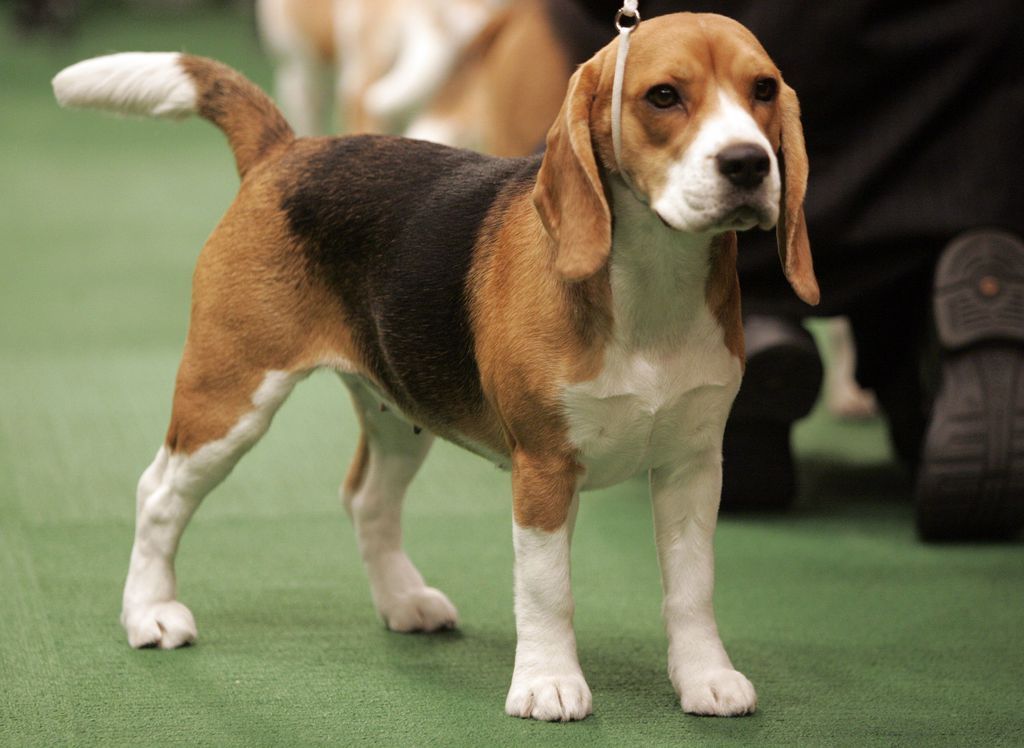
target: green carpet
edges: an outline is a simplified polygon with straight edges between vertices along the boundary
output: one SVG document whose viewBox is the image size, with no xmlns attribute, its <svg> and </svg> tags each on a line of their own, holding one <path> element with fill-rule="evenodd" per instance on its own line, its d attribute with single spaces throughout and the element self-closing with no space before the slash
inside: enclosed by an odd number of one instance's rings
<svg viewBox="0 0 1024 748">
<path fill-rule="evenodd" d="M 180 593 L 199 621 L 200 643 L 181 652 L 131 651 L 116 620 L 132 532 L 135 481 L 161 442 L 187 317 L 190 274 L 198 249 L 236 190 L 232 158 L 220 134 L 203 121 L 172 125 L 61 111 L 52 102 L 47 81 L 58 68 L 83 57 L 123 49 L 180 49 L 218 56 L 266 84 L 270 73 L 253 40 L 251 19 L 222 12 L 158 18 L 107 15 L 91 18 L 74 42 L 21 42 L 0 26 L 0 687 L 0 743 L 7 745 L 734 745 L 1024 745 L 1024 549 L 1019 545 L 926 547 L 913 536 L 907 477 L 892 463 L 881 424 L 841 425 L 818 412 L 798 430 L 802 492 L 797 509 L 783 517 L 726 517 L 719 530 L 717 607 L 722 635 L 737 665 L 758 687 L 761 709 L 749 719 L 709 719 L 682 715 L 666 675 L 659 586 L 648 502 L 642 480 L 584 497 L 573 555 L 580 657 L 594 694 L 595 716 L 575 725 L 539 724 L 505 717 L 502 708 L 514 658 L 508 479 L 488 464 L 449 445 L 439 445 L 413 487 L 406 517 L 408 548 L 428 579 L 445 590 L 460 608 L 464 628 L 456 634 L 407 636 L 389 633 L 376 621 L 349 524 L 335 493 L 354 447 L 355 423 L 340 383 L 324 374 L 301 385 L 264 440 L 201 509 L 183 542 L 179 565 Z"/>
</svg>

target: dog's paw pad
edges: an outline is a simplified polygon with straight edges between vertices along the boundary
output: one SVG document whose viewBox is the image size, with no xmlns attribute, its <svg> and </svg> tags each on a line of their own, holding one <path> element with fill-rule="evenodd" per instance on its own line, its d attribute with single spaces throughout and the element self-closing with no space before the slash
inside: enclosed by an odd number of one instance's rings
<svg viewBox="0 0 1024 748">
<path fill-rule="evenodd" d="M 173 649 L 193 643 L 197 637 L 197 627 L 193 616 L 187 607 L 176 601 L 169 601 L 137 607 L 123 612 L 122 622 L 128 636 L 129 644 L 134 648 L 150 648 Z"/>
<path fill-rule="evenodd" d="M 681 690 L 681 704 L 684 711 L 693 714 L 713 716 L 739 716 L 753 713 L 757 705 L 757 697 L 754 687 L 746 677 L 737 671 L 728 669 L 721 669 L 705 673 L 695 678 L 688 679 Z"/>
<path fill-rule="evenodd" d="M 582 675 L 574 674 L 567 676 L 540 676 L 529 678 L 514 678 L 506 701 L 505 712 L 512 716 L 547 721 L 559 721 L 563 722 L 583 719 L 592 712 L 592 698 L 590 690 Z"/>
<path fill-rule="evenodd" d="M 424 587 L 395 597 L 380 613 L 389 629 L 398 632 L 430 632 L 447 629 L 452 629 L 458 627 L 458 613 L 455 607 L 443 592 L 431 587 Z"/>
</svg>

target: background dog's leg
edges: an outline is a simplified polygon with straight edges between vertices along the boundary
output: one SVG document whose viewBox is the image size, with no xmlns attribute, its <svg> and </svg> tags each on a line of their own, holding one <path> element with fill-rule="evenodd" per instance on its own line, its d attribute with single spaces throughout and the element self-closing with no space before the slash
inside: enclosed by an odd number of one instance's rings
<svg viewBox="0 0 1024 748">
<path fill-rule="evenodd" d="M 558 460 L 535 460 L 517 453 L 513 463 L 515 578 L 515 604 L 517 643 L 514 674 L 506 702 L 506 711 L 509 715 L 551 721 L 581 720 L 592 712 L 592 696 L 579 665 L 572 621 L 574 610 L 570 574 L 570 549 L 578 502 L 575 465 Z"/>
<path fill-rule="evenodd" d="M 877 413 L 877 405 L 873 391 L 863 389 L 856 380 L 856 348 L 849 319 L 845 317 L 835 317 L 824 321 L 825 335 L 824 339 L 830 354 L 826 359 L 826 364 L 824 388 L 827 406 L 833 415 L 844 418 L 867 418 Z"/>
<path fill-rule="evenodd" d="M 342 490 L 343 503 L 354 524 L 361 555 L 367 570 L 375 607 L 389 628 L 396 631 L 431 631 L 456 627 L 458 621 L 457 610 L 442 592 L 426 585 L 423 578 L 402 548 L 401 517 L 402 503 L 407 488 L 425 458 L 434 438 L 429 432 L 414 430 L 413 426 L 381 406 L 380 400 L 354 377 L 342 376 L 351 394 L 363 428 L 359 447 Z"/>
<path fill-rule="evenodd" d="M 226 477 L 241 456 L 264 434 L 274 413 L 304 374 L 273 370 L 244 372 L 232 370 L 233 360 L 201 365 L 187 349 L 178 376 L 170 428 L 165 443 L 138 483 L 135 536 L 124 594 L 121 620 L 132 647 L 175 648 L 194 641 L 198 632 L 191 612 L 177 600 L 174 560 L 182 532 L 204 496 Z"/>
<path fill-rule="evenodd" d="M 315 41 L 311 38 L 309 25 L 312 21 L 320 4 L 308 3 L 306 13 L 299 12 L 304 6 L 288 0 L 256 0 L 256 18 L 263 44 L 275 61 L 275 96 L 289 122 L 299 136 L 315 135 L 330 131 L 326 117 L 326 109 L 329 93 L 328 50 L 318 49 Z M 321 22 L 330 22 L 331 17 L 329 13 Z"/>
<path fill-rule="evenodd" d="M 330 89 L 327 68 L 317 60 L 296 55 L 278 60 L 275 72 L 275 94 L 290 124 L 299 136 L 316 135 L 331 131 L 327 119 L 327 101 Z"/>
<path fill-rule="evenodd" d="M 714 577 L 713 539 L 721 490 L 722 473 L 720 449 L 711 449 L 689 459 L 687 463 L 650 471 L 655 532 L 664 592 L 663 612 L 669 640 L 669 673 L 685 712 L 708 715 L 733 716 L 753 712 L 756 706 L 756 693 L 747 678 L 734 669 L 719 637 L 712 604 Z"/>
</svg>

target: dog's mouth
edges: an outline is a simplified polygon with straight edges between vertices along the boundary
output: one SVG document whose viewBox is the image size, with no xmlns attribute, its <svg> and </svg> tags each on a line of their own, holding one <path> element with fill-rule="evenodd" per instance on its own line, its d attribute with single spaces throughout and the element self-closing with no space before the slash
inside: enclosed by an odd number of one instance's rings
<svg viewBox="0 0 1024 748">
<path fill-rule="evenodd" d="M 774 227 L 778 219 L 778 210 L 772 205 L 762 200 L 740 202 L 723 211 L 720 217 L 713 222 L 712 226 L 714 230 L 729 231 L 745 231 L 757 227 L 765 230 Z"/>
<path fill-rule="evenodd" d="M 722 226 L 726 226 L 732 229 L 739 230 L 745 230 L 760 224 L 762 219 L 761 212 L 753 206 L 749 205 L 741 205 L 728 212 L 719 222 Z"/>
<path fill-rule="evenodd" d="M 692 233 L 718 233 L 728 231 L 744 231 L 757 227 L 764 229 L 771 229 L 777 221 L 777 213 L 762 205 L 756 204 L 744 203 L 732 207 L 718 217 L 699 226 L 678 227 L 674 225 L 655 208 L 654 212 L 664 226 L 672 230 L 685 231 Z"/>
</svg>

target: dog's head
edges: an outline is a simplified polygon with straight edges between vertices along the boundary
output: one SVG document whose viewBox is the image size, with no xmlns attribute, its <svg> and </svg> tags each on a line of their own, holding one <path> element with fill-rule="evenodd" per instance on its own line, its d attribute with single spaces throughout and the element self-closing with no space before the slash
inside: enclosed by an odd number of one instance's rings
<svg viewBox="0 0 1024 748">
<path fill-rule="evenodd" d="M 667 226 L 686 233 L 705 234 L 776 226 L 783 269 L 798 296 L 811 305 L 819 301 L 803 210 L 808 168 L 797 97 L 754 36 L 741 25 L 722 16 L 686 13 L 645 20 L 632 34 L 622 90 L 622 164 L 616 162 L 611 141 L 611 98 L 618 39 L 604 48 L 574 73 L 562 109 L 547 137 L 547 148 L 534 191 L 534 202 L 549 234 L 557 246 L 556 268 L 569 280 L 586 279 L 605 264 L 611 245 L 611 213 L 601 174 L 623 172 L 637 194 Z"/>
</svg>

